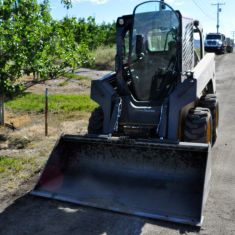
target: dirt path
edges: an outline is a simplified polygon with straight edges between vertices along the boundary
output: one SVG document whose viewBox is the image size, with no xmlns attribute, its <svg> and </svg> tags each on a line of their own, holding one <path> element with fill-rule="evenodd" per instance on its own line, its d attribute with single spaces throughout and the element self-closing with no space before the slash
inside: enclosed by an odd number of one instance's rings
<svg viewBox="0 0 235 235">
<path fill-rule="evenodd" d="M 37 93 L 41 94 L 44 93 L 46 86 L 48 89 L 50 94 L 89 94 L 90 92 L 90 84 L 92 79 L 96 79 L 105 75 L 111 71 L 101 71 L 82 68 L 77 70 L 76 69 L 75 74 L 76 74 L 82 78 L 83 79 L 72 79 L 64 77 L 61 77 L 57 79 L 49 80 L 43 83 L 40 83 L 29 88 L 28 91 L 33 93 Z"/>
<path fill-rule="evenodd" d="M 182 225 L 156 220 L 149 220 L 137 217 L 86 207 L 39 198 L 28 195 L 26 192 L 34 186 L 34 180 L 28 183 L 28 187 L 24 188 L 26 194 L 16 200 L 9 203 L 8 207 L 2 206 L 2 212 L 0 215 L 0 233 L 5 235 L 16 234 L 42 234 L 55 234 L 59 235 L 66 234 L 96 235 L 101 234 L 114 235 L 112 234 L 123 235 L 148 235 L 159 234 L 163 235 L 186 234 L 217 235 L 235 235 L 235 172 L 234 168 L 235 164 L 235 134 L 235 123 L 234 119 L 235 115 L 235 70 L 234 68 L 235 54 L 227 54 L 217 57 L 217 76 L 218 84 L 217 89 L 220 102 L 220 119 L 219 136 L 218 141 L 214 147 L 212 152 L 213 162 L 211 189 L 204 214 L 205 218 L 204 223 L 201 229 L 189 226 Z"/>
</svg>

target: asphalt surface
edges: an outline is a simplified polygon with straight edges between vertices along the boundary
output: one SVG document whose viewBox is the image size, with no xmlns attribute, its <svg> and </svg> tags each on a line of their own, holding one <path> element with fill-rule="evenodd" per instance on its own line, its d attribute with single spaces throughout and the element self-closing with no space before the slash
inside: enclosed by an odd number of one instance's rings
<svg viewBox="0 0 235 235">
<path fill-rule="evenodd" d="M 218 140 L 212 151 L 212 173 L 211 188 L 204 213 L 204 222 L 201 228 L 168 222 L 157 220 L 152 220 L 86 207 L 81 207 L 76 205 L 34 197 L 27 194 L 16 200 L 2 211 L 0 215 L 0 234 L 8 235 L 33 234 L 55 234 L 59 235 L 66 234 L 96 235 L 100 234 L 113 235 L 148 235 L 159 234 L 164 235 L 173 234 L 231 235 L 235 235 L 235 133 L 235 53 L 222 55 L 216 57 L 216 69 L 217 89 L 220 105 L 220 118 L 219 135 Z"/>
</svg>

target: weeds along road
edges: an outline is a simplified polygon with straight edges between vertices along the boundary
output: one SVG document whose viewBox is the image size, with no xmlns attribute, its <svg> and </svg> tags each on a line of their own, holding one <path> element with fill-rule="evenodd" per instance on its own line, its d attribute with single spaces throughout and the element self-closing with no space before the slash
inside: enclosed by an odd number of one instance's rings
<svg viewBox="0 0 235 235">
<path fill-rule="evenodd" d="M 212 175 L 211 188 L 204 214 L 205 218 L 204 223 L 201 229 L 189 226 L 176 224 L 157 220 L 149 220 L 137 217 L 114 213 L 87 207 L 81 207 L 76 205 L 34 197 L 26 194 L 4 209 L 0 216 L 0 234 L 8 235 L 9 234 L 30 234 L 55 234 L 59 235 L 66 234 L 96 235 L 100 234 L 115 235 L 148 235 L 158 234 L 165 235 L 177 234 L 228 235 L 235 235 L 235 133 L 235 53 L 218 56 L 216 58 L 217 91 L 220 103 L 220 123 L 218 140 L 212 151 Z M 31 189 L 35 181 L 29 185 Z"/>
</svg>

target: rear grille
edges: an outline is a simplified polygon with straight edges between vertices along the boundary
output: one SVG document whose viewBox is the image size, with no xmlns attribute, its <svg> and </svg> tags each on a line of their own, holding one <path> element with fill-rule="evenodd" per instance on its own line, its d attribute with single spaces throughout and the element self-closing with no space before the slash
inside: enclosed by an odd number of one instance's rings
<svg viewBox="0 0 235 235">
<path fill-rule="evenodd" d="M 194 60 L 193 47 L 194 47 L 193 42 L 194 44 L 193 37 L 193 23 L 191 19 L 184 18 L 183 24 L 182 41 L 182 71 L 187 71 L 192 69 L 193 67 Z"/>
</svg>

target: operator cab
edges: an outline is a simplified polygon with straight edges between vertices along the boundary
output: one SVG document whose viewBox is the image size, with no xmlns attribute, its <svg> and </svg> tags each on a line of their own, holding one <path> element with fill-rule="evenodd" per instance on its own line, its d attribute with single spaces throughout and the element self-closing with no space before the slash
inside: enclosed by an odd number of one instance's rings
<svg viewBox="0 0 235 235">
<path fill-rule="evenodd" d="M 135 99 L 139 101 L 148 101 L 161 100 L 168 96 L 177 81 L 180 69 L 179 60 L 179 48 L 178 44 L 180 32 L 180 21 L 176 11 L 162 1 L 149 1 L 151 2 L 146 2 L 139 5 L 134 9 L 132 29 L 126 33 L 126 37 L 129 37 L 129 48 L 128 53 L 125 58 L 128 60 L 128 67 L 131 79 L 131 92 Z"/>
</svg>

